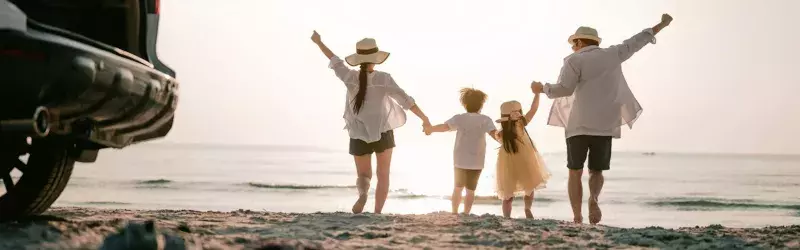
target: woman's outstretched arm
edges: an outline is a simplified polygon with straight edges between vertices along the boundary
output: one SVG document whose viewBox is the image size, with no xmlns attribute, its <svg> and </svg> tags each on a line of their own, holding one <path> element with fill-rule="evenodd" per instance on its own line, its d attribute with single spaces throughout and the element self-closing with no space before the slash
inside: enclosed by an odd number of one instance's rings
<svg viewBox="0 0 800 250">
<path fill-rule="evenodd" d="M 343 82 L 347 85 L 352 85 L 352 83 L 349 83 L 348 79 L 352 76 L 353 70 L 349 69 L 340 58 L 333 53 L 321 40 L 320 36 L 315 30 L 310 39 L 316 44 L 326 57 L 330 60 L 329 64 L 329 68 L 333 69 L 336 76 Z"/>
<path fill-rule="evenodd" d="M 432 129 L 430 128 L 432 127 L 428 118 L 420 108 L 419 106 L 415 104 L 410 109 L 418 118 L 422 120 L 423 124 L 423 131 L 428 130 Z"/>
<path fill-rule="evenodd" d="M 320 36 L 315 30 L 311 36 L 311 40 L 316 44 L 326 57 L 327 59 L 331 59 L 332 57 L 336 56 L 322 41 Z"/>
</svg>

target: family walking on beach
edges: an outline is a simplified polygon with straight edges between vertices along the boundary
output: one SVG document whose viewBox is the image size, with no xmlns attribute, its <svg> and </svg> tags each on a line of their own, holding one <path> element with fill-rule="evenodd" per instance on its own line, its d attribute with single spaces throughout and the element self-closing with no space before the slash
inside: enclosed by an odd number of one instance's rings
<svg viewBox="0 0 800 250">
<path fill-rule="evenodd" d="M 488 96 L 482 91 L 470 88 L 462 89 L 460 101 L 466 112 L 454 116 L 442 124 L 432 125 L 418 103 L 401 88 L 388 73 L 374 70 L 375 65 L 383 63 L 390 53 L 379 50 L 375 40 L 367 37 L 356 44 L 356 53 L 340 59 L 323 42 L 315 30 L 311 38 L 329 60 L 329 66 L 347 89 L 344 118 L 350 139 L 349 153 L 354 156 L 357 174 L 356 186 L 359 196 L 352 208 L 353 214 L 362 212 L 366 203 L 372 177 L 372 153 L 377 155 L 377 182 L 374 212 L 381 213 L 389 191 L 389 175 L 393 149 L 395 144 L 393 131 L 406 123 L 406 109 L 422 120 L 423 132 L 428 135 L 438 132 L 457 131 L 454 149 L 454 188 L 452 198 L 452 212 L 458 213 L 463 191 L 466 187 L 463 212 L 469 214 L 475 195 L 476 186 L 484 164 L 487 135 L 502 145 L 497 157 L 496 190 L 505 217 L 510 217 L 513 198 L 519 195 L 524 197 L 524 211 L 528 219 L 533 217 L 531 210 L 535 190 L 544 188 L 551 174 L 525 128 L 537 112 L 541 93 L 554 100 L 549 114 L 548 125 L 563 127 L 565 131 L 569 174 L 568 193 L 575 223 L 583 223 L 582 211 L 583 187 L 581 180 L 588 157 L 589 181 L 589 222 L 594 225 L 600 222 L 602 215 L 599 205 L 599 196 L 604 183 L 603 171 L 609 170 L 612 150 L 612 138 L 619 138 L 622 125 L 632 126 L 643 110 L 628 86 L 620 65 L 649 43 L 655 43 L 655 35 L 671 23 L 672 17 L 665 13 L 658 24 L 639 33 L 619 44 L 606 48 L 599 47 L 602 40 L 595 29 L 581 26 L 567 41 L 572 45 L 573 53 L 565 58 L 557 83 L 552 84 L 533 81 L 530 86 L 534 97 L 530 107 L 525 113 L 519 101 L 507 101 L 500 106 L 501 118 L 494 120 L 480 113 Z M 359 66 L 360 70 L 351 70 L 345 64 Z M 499 131 L 494 123 L 500 123 Z"/>
</svg>

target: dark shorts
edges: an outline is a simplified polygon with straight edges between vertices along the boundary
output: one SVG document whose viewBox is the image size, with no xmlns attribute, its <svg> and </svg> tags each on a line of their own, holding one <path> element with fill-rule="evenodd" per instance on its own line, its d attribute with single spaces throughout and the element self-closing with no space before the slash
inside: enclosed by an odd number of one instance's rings
<svg viewBox="0 0 800 250">
<path fill-rule="evenodd" d="M 456 187 L 466 187 L 466 189 L 474 191 L 476 189 L 479 178 L 482 171 L 481 169 L 474 170 L 468 169 L 454 168 L 454 183 Z"/>
<path fill-rule="evenodd" d="M 590 170 L 601 171 L 610 169 L 610 164 L 612 148 L 612 136 L 601 136 L 579 135 L 566 138 L 567 150 L 567 156 L 568 160 L 567 167 L 574 170 L 583 169 L 588 156 L 588 167 Z"/>
<path fill-rule="evenodd" d="M 375 142 L 370 143 L 366 143 L 365 141 L 357 139 L 350 139 L 349 148 L 349 152 L 351 155 L 358 156 L 366 155 L 374 153 L 381 153 L 388 149 L 395 148 L 395 142 L 392 129 L 381 134 L 380 140 Z"/>
</svg>

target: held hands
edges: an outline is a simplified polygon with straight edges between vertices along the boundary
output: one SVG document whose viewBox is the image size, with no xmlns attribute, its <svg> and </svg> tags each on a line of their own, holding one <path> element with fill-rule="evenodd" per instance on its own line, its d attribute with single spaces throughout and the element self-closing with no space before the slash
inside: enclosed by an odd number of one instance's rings
<svg viewBox="0 0 800 250">
<path fill-rule="evenodd" d="M 427 135 L 431 135 L 432 133 L 432 126 L 428 120 L 424 120 L 426 121 L 423 121 L 423 132 Z"/>
<path fill-rule="evenodd" d="M 423 127 L 423 132 L 426 133 L 424 134 L 428 136 L 432 134 L 432 127 Z"/>
<path fill-rule="evenodd" d="M 541 82 L 535 81 L 531 83 L 531 89 L 534 94 L 539 94 L 543 92 L 543 85 Z"/>
<path fill-rule="evenodd" d="M 670 15 L 665 13 L 666 14 L 662 14 L 661 21 L 661 22 L 664 26 L 668 26 L 673 20 L 673 19 Z"/>
<path fill-rule="evenodd" d="M 311 37 L 312 42 L 314 42 L 316 44 L 320 44 L 322 42 L 321 39 L 320 35 L 314 30 L 314 31 Z"/>
</svg>

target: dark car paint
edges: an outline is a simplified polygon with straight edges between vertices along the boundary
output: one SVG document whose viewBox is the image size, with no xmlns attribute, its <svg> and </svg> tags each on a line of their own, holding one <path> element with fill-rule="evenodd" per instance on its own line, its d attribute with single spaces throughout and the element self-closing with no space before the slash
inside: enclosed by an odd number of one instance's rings
<svg viewBox="0 0 800 250">
<path fill-rule="evenodd" d="M 51 111 L 54 127 L 51 134 L 62 135 L 77 139 L 76 144 L 87 149 L 96 149 L 108 147 L 121 148 L 140 142 L 164 137 L 171 130 L 178 99 L 178 83 L 175 78 L 175 72 L 159 60 L 156 54 L 156 44 L 158 21 L 153 0 L 140 0 L 141 22 L 139 36 L 141 47 L 141 57 L 75 33 L 36 22 L 29 17 L 27 32 L 0 30 L 0 53 L 0 76 L 0 120 L 27 118 L 38 106 L 45 106 Z"/>
</svg>

